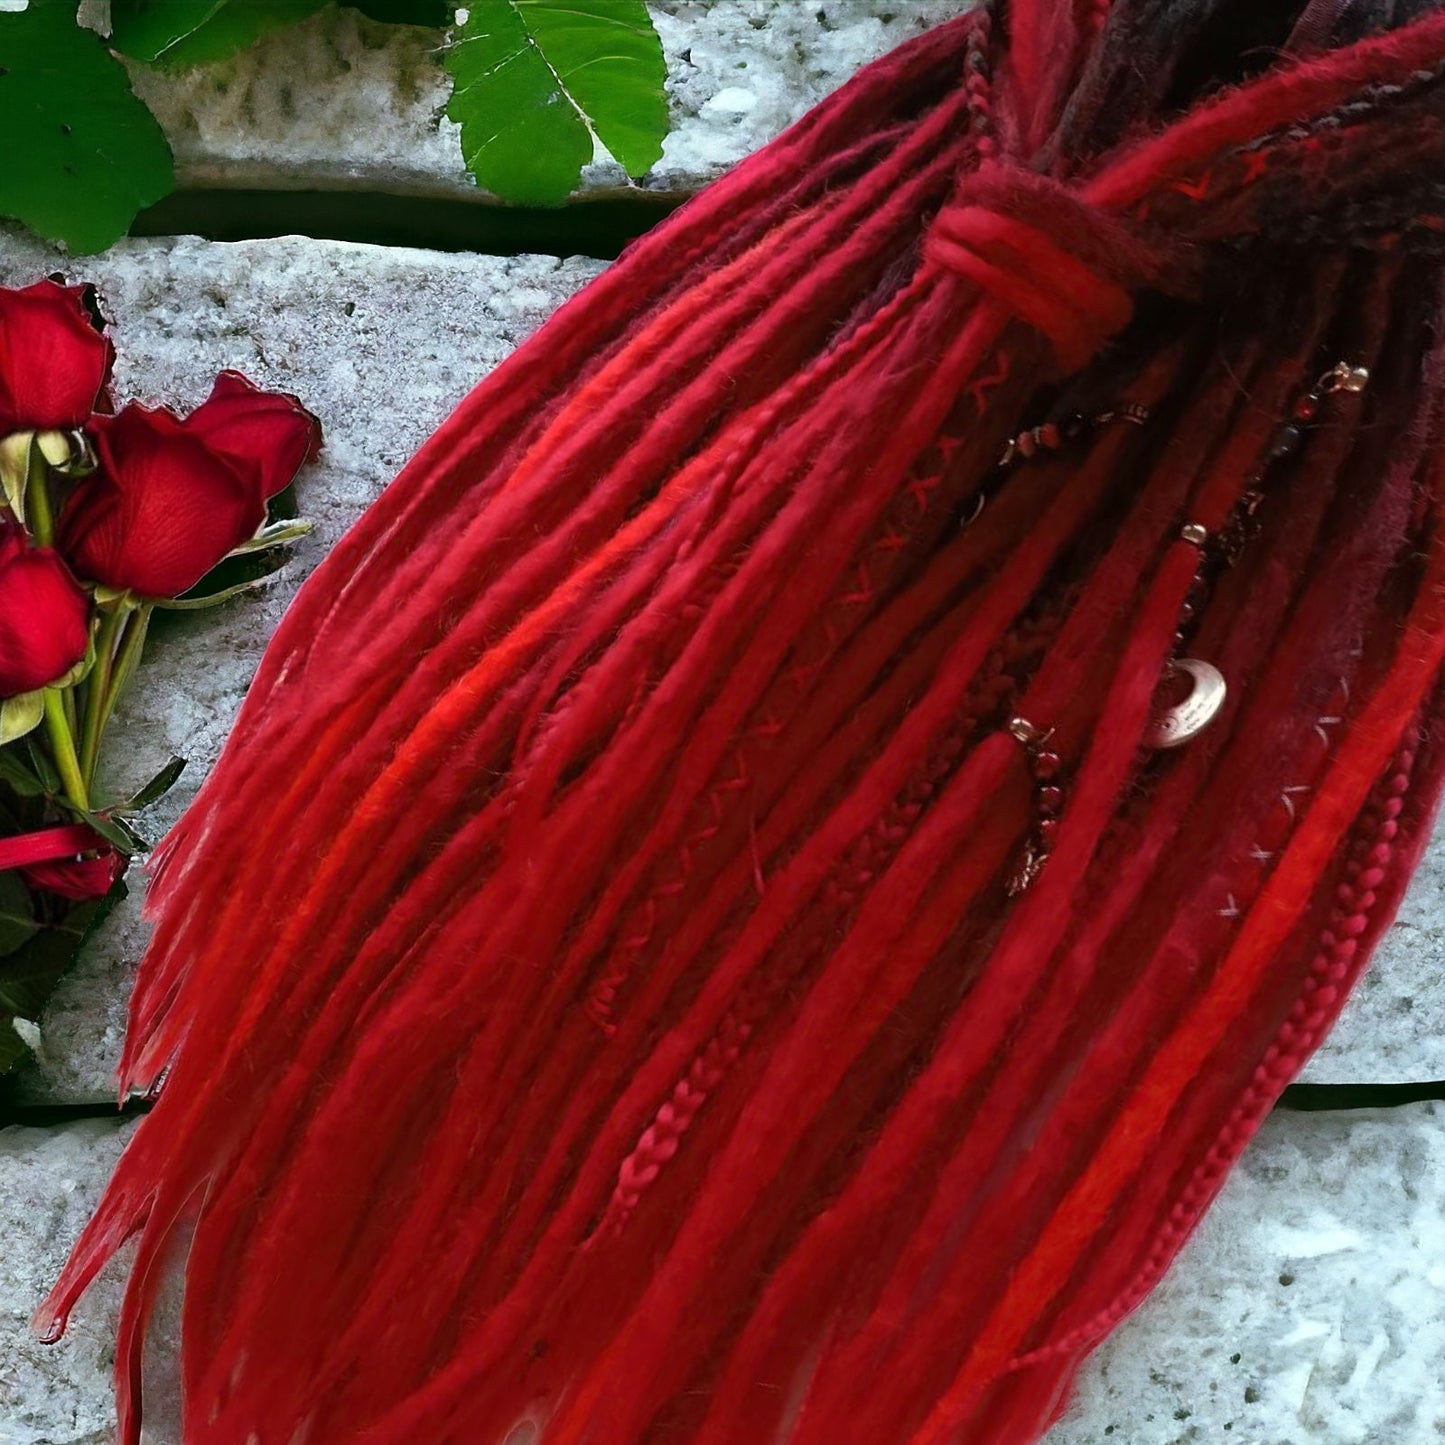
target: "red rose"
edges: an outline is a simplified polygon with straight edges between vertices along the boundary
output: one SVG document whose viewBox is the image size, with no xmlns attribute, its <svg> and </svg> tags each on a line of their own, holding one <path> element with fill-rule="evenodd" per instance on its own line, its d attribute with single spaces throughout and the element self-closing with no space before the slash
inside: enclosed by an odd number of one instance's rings
<svg viewBox="0 0 1445 1445">
<path fill-rule="evenodd" d="M 0 288 L 0 438 L 17 431 L 69 430 L 86 423 L 108 378 L 114 355 L 112 344 L 99 331 L 90 286 L 65 287 L 47 280 L 19 290 Z"/>
<path fill-rule="evenodd" d="M 127 866 L 128 860 L 108 842 L 97 838 L 97 855 L 93 857 L 71 858 L 29 865 L 20 869 L 21 875 L 30 886 L 76 901 L 104 897 Z"/>
<path fill-rule="evenodd" d="M 153 598 L 172 598 L 188 590 L 237 545 L 252 536 L 264 521 L 267 499 L 285 487 L 320 445 L 317 420 L 293 397 L 260 391 L 234 372 L 225 372 L 218 379 L 210 398 L 183 422 L 168 410 L 129 405 L 114 417 L 97 418 L 93 424 L 99 467 L 75 490 L 59 521 L 59 546 L 84 578 Z"/>
<path fill-rule="evenodd" d="M 62 559 L 53 549 L 29 546 L 23 530 L 13 522 L 0 523 L 0 699 L 32 691 L 63 677 L 85 654 L 89 632 L 89 601 Z"/>
</svg>

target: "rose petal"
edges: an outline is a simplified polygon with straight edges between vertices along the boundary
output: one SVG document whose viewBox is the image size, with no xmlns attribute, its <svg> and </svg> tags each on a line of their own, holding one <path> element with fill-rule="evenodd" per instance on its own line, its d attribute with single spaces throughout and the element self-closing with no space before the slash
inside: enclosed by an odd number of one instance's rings
<svg viewBox="0 0 1445 1445">
<path fill-rule="evenodd" d="M 266 512 L 257 470 L 247 471 L 197 438 L 169 411 L 128 405 L 116 417 L 97 420 L 94 429 L 99 466 L 96 473 L 78 487 L 62 513 L 58 544 L 82 577 L 149 597 L 170 598 L 184 592 L 262 524 Z"/>
<path fill-rule="evenodd" d="M 89 600 L 54 549 L 26 547 L 14 523 L 6 525 L 0 546 L 0 698 L 13 697 L 47 685 L 68 672 L 84 656 L 89 636 Z"/>
<path fill-rule="evenodd" d="M 322 441 L 319 421 L 292 395 L 261 390 L 241 374 L 230 370 L 219 373 L 209 398 L 182 423 L 187 431 L 215 450 L 246 466 L 260 466 L 262 473 L 262 496 L 269 498 L 287 487 L 305 463 L 315 457 Z"/>
<path fill-rule="evenodd" d="M 0 288 L 0 437 L 20 430 L 66 430 L 82 426 L 95 408 L 110 373 L 115 353 L 109 340 L 100 333 L 94 320 L 93 288 L 86 286 L 65 287 L 47 280 L 22 289 Z"/>
<path fill-rule="evenodd" d="M 18 871 L 30 886 L 76 901 L 81 901 L 105 896 L 125 869 L 127 861 L 109 842 L 98 840 L 98 855 L 90 858 L 58 860 L 26 866 Z"/>
</svg>

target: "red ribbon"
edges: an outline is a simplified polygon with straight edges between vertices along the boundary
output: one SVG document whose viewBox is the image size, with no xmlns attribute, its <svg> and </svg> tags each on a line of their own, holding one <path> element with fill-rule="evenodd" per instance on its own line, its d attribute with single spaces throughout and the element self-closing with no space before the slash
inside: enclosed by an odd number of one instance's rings
<svg viewBox="0 0 1445 1445">
<path fill-rule="evenodd" d="M 77 856 L 95 850 L 100 839 L 93 829 L 83 824 L 72 824 L 45 829 L 0 840 L 0 872 L 39 863 Z"/>
</svg>

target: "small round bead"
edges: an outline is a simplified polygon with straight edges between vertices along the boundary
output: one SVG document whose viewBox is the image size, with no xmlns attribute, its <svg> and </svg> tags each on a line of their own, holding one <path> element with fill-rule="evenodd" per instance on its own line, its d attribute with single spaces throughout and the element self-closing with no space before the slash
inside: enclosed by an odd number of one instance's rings
<svg viewBox="0 0 1445 1445">
<path fill-rule="evenodd" d="M 1201 524 L 1196 522 L 1186 522 L 1180 532 L 1181 539 L 1193 545 L 1202 547 L 1208 540 L 1208 529 Z"/>
<path fill-rule="evenodd" d="M 1062 439 L 1059 426 L 1055 423 L 1050 422 L 1044 424 L 1037 429 L 1038 438 L 1043 445 L 1051 449 L 1059 448 Z"/>
<path fill-rule="evenodd" d="M 1308 422 L 1313 420 L 1317 417 L 1319 408 L 1318 400 L 1312 396 L 1306 396 L 1301 398 L 1295 403 L 1292 414 L 1297 421 Z"/>
<path fill-rule="evenodd" d="M 1046 816 L 1038 821 L 1037 830 L 1040 841 L 1047 847 L 1051 848 L 1056 840 L 1060 824 L 1058 819 Z"/>
<path fill-rule="evenodd" d="M 1041 751 L 1033 757 L 1033 771 L 1038 778 L 1046 780 L 1056 777 L 1062 765 L 1062 761 L 1059 755 L 1052 751 Z"/>
<path fill-rule="evenodd" d="M 1046 815 L 1054 814 L 1061 810 L 1063 804 L 1064 792 L 1059 786 L 1049 785 L 1040 788 L 1037 795 L 1037 804 L 1040 811 Z"/>
<path fill-rule="evenodd" d="M 1037 450 L 1037 441 L 1032 431 L 1027 431 L 1019 434 L 1015 441 L 1015 445 L 1020 455 L 1026 459 L 1032 458 Z"/>
<path fill-rule="evenodd" d="M 1287 456 L 1297 449 L 1302 439 L 1302 432 L 1297 426 L 1286 424 L 1278 428 L 1270 440 L 1268 451 L 1269 457 L 1277 459 Z"/>
</svg>

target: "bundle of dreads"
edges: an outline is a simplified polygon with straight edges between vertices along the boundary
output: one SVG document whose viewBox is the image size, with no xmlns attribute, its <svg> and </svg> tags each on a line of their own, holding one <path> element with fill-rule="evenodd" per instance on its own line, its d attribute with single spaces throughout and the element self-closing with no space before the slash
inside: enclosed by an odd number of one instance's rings
<svg viewBox="0 0 1445 1445">
<path fill-rule="evenodd" d="M 638 244 L 477 389 L 303 589 L 268 653 L 221 765 L 159 854 L 150 896 L 157 927 L 134 999 L 122 1087 L 163 1087 L 38 1323 L 53 1333 L 105 1260 L 136 1241 L 117 1354 L 123 1440 L 139 1435 L 138 1363 L 157 1287 L 181 1257 L 186 1445 L 662 1445 L 936 1445 L 1034 1441 L 1058 1413 L 1079 1360 L 1157 1280 L 1273 1100 L 1334 1019 L 1417 860 L 1440 786 L 1445 610 L 1445 11 L 1433 0 L 1018 0 L 974 9 L 889 55 Z"/>
</svg>

